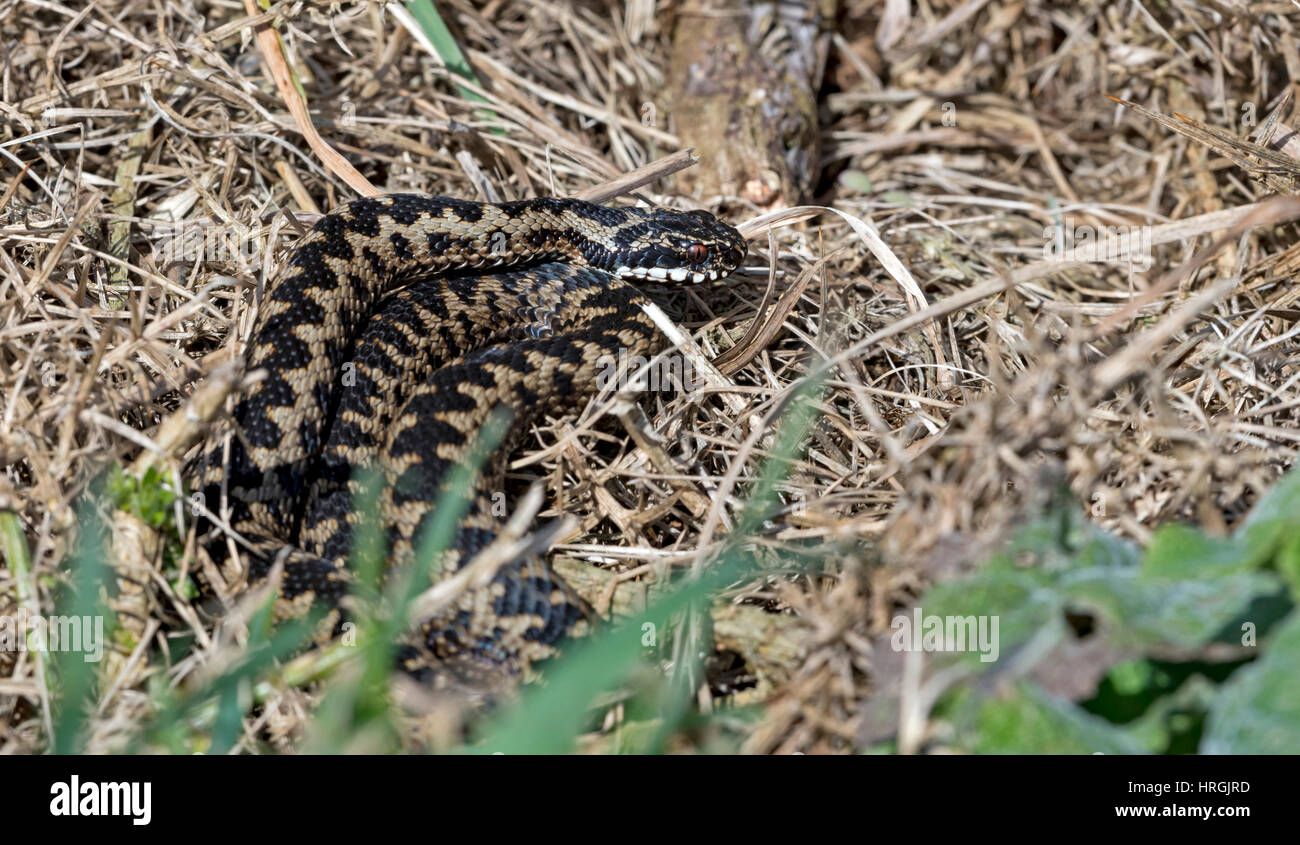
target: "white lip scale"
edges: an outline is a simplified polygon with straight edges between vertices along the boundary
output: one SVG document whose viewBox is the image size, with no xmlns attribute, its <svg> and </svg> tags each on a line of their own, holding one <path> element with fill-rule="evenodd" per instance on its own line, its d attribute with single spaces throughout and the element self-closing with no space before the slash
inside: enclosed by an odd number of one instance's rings
<svg viewBox="0 0 1300 845">
<path fill-rule="evenodd" d="M 686 268 L 676 268 L 669 270 L 662 268 L 640 268 L 620 267 L 615 270 L 615 275 L 625 279 L 662 280 L 685 281 L 689 276 L 693 282 L 698 283 L 706 279 L 715 280 L 720 276 L 716 270 L 707 272 L 691 271 Z"/>
</svg>

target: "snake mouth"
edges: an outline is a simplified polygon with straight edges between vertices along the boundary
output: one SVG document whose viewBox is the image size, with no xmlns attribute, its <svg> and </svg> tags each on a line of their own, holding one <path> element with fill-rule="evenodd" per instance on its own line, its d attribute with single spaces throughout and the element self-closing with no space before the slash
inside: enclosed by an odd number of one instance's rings
<svg viewBox="0 0 1300 845">
<path fill-rule="evenodd" d="M 622 266 L 614 269 L 614 274 L 620 278 L 648 281 L 665 281 L 684 282 L 689 280 L 694 283 L 719 279 L 721 274 L 717 270 L 695 271 L 685 267 L 669 268 L 655 267 L 651 268 Z"/>
</svg>

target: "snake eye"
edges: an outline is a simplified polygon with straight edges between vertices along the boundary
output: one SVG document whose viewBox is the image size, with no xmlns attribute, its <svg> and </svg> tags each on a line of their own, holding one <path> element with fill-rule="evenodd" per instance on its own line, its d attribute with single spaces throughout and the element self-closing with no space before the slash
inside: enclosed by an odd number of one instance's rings
<svg viewBox="0 0 1300 845">
<path fill-rule="evenodd" d="M 692 243 L 687 247 L 686 254 L 690 262 L 694 264 L 700 264 L 707 260 L 709 253 L 708 247 L 703 244 L 697 243 Z"/>
</svg>

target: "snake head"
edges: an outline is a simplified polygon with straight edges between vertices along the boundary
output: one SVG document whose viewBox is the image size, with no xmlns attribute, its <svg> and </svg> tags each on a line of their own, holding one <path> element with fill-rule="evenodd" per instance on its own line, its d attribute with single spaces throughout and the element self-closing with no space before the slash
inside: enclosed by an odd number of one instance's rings
<svg viewBox="0 0 1300 845">
<path fill-rule="evenodd" d="M 626 208 L 627 220 L 616 228 L 605 248 L 606 255 L 602 256 L 603 269 L 625 279 L 667 282 L 695 282 L 723 278 L 737 268 L 747 253 L 747 245 L 737 230 L 703 210 L 685 211 Z"/>
</svg>

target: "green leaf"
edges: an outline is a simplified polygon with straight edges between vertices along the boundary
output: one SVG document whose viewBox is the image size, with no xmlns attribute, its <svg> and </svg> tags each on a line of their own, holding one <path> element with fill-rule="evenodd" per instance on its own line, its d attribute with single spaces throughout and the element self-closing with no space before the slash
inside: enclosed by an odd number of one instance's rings
<svg viewBox="0 0 1300 845">
<path fill-rule="evenodd" d="M 1143 566 L 1144 574 L 1157 577 L 1200 579 L 1226 574 L 1249 571 L 1257 568 L 1268 559 L 1272 550 L 1270 544 L 1257 542 L 1253 544 L 1240 537 L 1223 538 L 1207 536 L 1194 527 L 1170 523 L 1155 532 Z"/>
<path fill-rule="evenodd" d="M 1297 680 L 1300 676 L 1300 610 L 1293 613 L 1266 641 L 1266 650 L 1256 662 L 1239 670 L 1226 681 L 1211 708 L 1201 752 L 1208 754 L 1300 754 L 1300 697 L 1297 693 Z"/>
<path fill-rule="evenodd" d="M 1088 520 L 1077 507 L 1071 503 L 1059 506 L 1043 517 L 1030 522 L 1016 532 L 1003 550 L 993 556 L 986 568 L 1007 569 L 1023 571 L 1031 565 L 1038 569 L 1050 571 L 1065 571 L 1088 567 L 1135 567 L 1140 560 L 1141 552 L 1133 543 L 1103 530 Z"/>
<path fill-rule="evenodd" d="M 1146 750 L 1155 753 L 1194 753 L 1202 731 L 1205 715 L 1218 690 L 1218 686 L 1204 675 L 1198 673 L 1190 676 L 1170 692 L 1154 697 L 1136 719 L 1123 726 L 1124 732 Z M 1166 674 L 1162 669 L 1152 669 L 1154 687 Z M 1134 661 L 1151 667 L 1149 661 Z"/>
<path fill-rule="evenodd" d="M 973 753 L 1093 754 L 1139 754 L 1146 750 L 1123 730 L 1078 708 L 1069 702 L 1049 695 L 1032 683 L 1019 683 L 1006 695 L 988 698 L 972 695 L 964 703 L 962 715 L 958 717 L 959 743 Z"/>
<path fill-rule="evenodd" d="M 1285 541 L 1279 550 L 1277 558 L 1277 566 L 1279 573 L 1289 586 L 1293 602 L 1300 602 L 1300 531 L 1294 531 Z"/>
<path fill-rule="evenodd" d="M 1281 591 L 1281 582 L 1269 573 L 1246 572 L 1203 579 L 1151 578 L 1138 571 L 1115 569 L 1090 569 L 1065 576 L 1060 585 L 1066 601 L 1076 606 L 1081 605 L 1097 613 L 1105 623 L 1103 633 L 1118 645 L 1154 647 L 1171 646 L 1187 649 L 1203 647 L 1241 617 L 1254 600 Z"/>
<path fill-rule="evenodd" d="M 997 620 L 996 636 L 998 657 L 1009 654 L 1027 643 L 1047 627 L 1062 625 L 1063 601 L 1051 574 L 1035 569 L 1024 569 L 1012 571 L 986 571 L 967 579 L 939 585 L 928 591 L 917 607 L 924 617 L 958 618 L 975 617 L 989 617 Z M 979 660 L 984 654 L 970 647 L 952 654 L 956 660 L 992 666 L 989 662 Z M 901 625 L 895 626 L 894 638 L 901 638 L 915 626 L 915 616 L 904 616 L 911 627 L 905 630 Z"/>
<path fill-rule="evenodd" d="M 1290 471 L 1282 477 L 1280 481 L 1260 499 L 1243 522 L 1242 530 L 1247 531 L 1266 524 L 1279 523 L 1293 527 L 1297 527 L 1297 518 L 1300 514 L 1300 467 Z"/>
<path fill-rule="evenodd" d="M 848 170 L 840 175 L 840 183 L 847 189 L 865 194 L 871 194 L 874 189 L 873 183 L 867 174 L 856 170 Z"/>
</svg>

